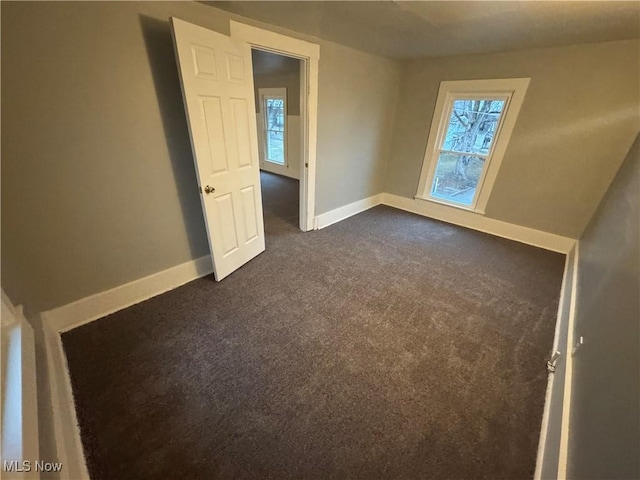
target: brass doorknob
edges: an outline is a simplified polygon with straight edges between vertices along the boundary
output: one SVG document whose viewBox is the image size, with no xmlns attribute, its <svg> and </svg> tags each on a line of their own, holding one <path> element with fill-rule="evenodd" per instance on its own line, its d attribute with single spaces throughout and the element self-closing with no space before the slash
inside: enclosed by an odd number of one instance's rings
<svg viewBox="0 0 640 480">
<path fill-rule="evenodd" d="M 206 185 L 204 189 L 204 191 L 206 194 L 210 194 L 215 192 L 215 188 L 208 185 Z"/>
</svg>

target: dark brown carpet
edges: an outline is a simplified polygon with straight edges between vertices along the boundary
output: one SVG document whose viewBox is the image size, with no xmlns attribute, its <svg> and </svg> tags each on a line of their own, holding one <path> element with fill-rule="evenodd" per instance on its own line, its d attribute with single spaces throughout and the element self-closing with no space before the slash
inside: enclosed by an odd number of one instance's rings
<svg viewBox="0 0 640 480">
<path fill-rule="evenodd" d="M 295 179 L 290 178 L 268 172 L 262 171 L 260 173 L 263 204 L 263 209 L 265 220 L 266 235 L 270 234 L 269 227 L 273 225 L 276 229 L 273 233 L 277 233 L 278 222 L 273 222 L 270 217 L 276 217 L 294 226 L 299 226 L 299 181 Z"/>
<path fill-rule="evenodd" d="M 206 277 L 62 335 L 68 359 L 87 462 L 92 478 L 217 479 L 342 479 L 525 478 L 533 476 L 546 385 L 545 358 L 551 348 L 564 256 L 380 206 L 320 231 L 305 233 L 273 214 L 267 217 L 267 251 L 218 284 Z"/>
</svg>

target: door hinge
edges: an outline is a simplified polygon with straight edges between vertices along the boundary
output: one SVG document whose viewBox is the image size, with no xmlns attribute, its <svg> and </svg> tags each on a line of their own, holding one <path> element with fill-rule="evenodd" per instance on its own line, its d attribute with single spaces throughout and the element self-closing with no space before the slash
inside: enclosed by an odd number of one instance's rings
<svg viewBox="0 0 640 480">
<path fill-rule="evenodd" d="M 305 168 L 308 168 L 309 165 L 308 162 L 305 162 Z"/>
</svg>

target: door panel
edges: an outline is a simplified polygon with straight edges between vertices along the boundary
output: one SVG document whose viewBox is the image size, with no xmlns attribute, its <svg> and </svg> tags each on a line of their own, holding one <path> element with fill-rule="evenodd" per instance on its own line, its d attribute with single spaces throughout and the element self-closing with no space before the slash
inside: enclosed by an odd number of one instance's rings
<svg viewBox="0 0 640 480">
<path fill-rule="evenodd" d="M 226 147 L 224 139 L 224 128 L 223 124 L 221 100 L 219 97 L 201 97 L 203 118 L 207 135 L 209 150 L 207 154 L 211 164 L 210 174 L 213 174 L 228 171 L 228 163 Z"/>
<path fill-rule="evenodd" d="M 245 73 L 246 65 L 245 67 L 244 59 L 240 56 L 232 54 L 227 52 L 226 56 L 227 60 L 227 76 L 228 80 L 234 83 L 240 84 L 244 84 L 246 79 Z"/>
<path fill-rule="evenodd" d="M 250 46 L 245 43 L 239 43 L 224 35 L 172 18 L 174 43 L 202 203 L 216 280 L 220 280 L 263 251 L 265 247 L 258 156 L 256 124 L 249 120 L 255 118 L 255 109 Z"/>
<path fill-rule="evenodd" d="M 234 252 L 238 249 L 238 238 L 233 205 L 233 199 L 232 194 L 226 194 L 215 198 L 216 205 L 219 213 L 218 217 L 220 221 L 220 228 L 216 228 L 216 235 L 219 231 L 221 238 L 220 238 L 222 245 L 222 252 L 225 257 Z"/>
<path fill-rule="evenodd" d="M 193 45 L 191 46 L 196 77 L 217 81 L 217 73 L 214 50 L 198 45 Z"/>
<path fill-rule="evenodd" d="M 247 114 L 249 109 L 245 99 L 233 99 L 231 100 L 233 107 L 233 114 L 235 125 L 236 139 L 238 151 L 238 163 L 240 167 L 251 166 L 250 135 L 251 137 L 250 131 L 249 118 Z"/>
<path fill-rule="evenodd" d="M 259 231 L 255 209 L 255 188 L 251 185 L 242 189 L 241 188 L 242 200 L 244 211 L 246 238 L 246 243 L 258 238 L 258 231 Z"/>
</svg>

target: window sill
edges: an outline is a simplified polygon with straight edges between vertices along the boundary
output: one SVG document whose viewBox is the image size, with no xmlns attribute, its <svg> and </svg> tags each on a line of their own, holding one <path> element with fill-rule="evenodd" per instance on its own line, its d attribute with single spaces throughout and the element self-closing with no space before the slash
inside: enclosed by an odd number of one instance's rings
<svg viewBox="0 0 640 480">
<path fill-rule="evenodd" d="M 472 213 L 480 215 L 485 215 L 485 211 L 483 210 L 474 209 L 470 207 L 465 206 L 461 204 L 456 204 L 443 201 L 431 197 L 427 197 L 416 195 L 414 199 L 453 208 L 455 209 L 462 210 Z"/>
</svg>

